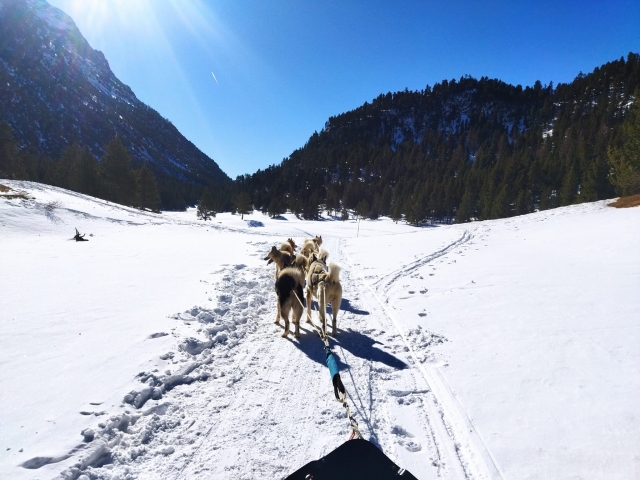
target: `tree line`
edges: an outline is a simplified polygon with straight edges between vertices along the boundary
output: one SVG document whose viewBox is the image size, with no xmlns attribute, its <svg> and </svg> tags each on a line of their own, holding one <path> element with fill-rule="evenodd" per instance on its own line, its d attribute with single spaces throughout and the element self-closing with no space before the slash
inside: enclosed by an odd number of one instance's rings
<svg viewBox="0 0 640 480">
<path fill-rule="evenodd" d="M 60 187 L 120 204 L 153 210 L 161 208 L 169 210 L 184 210 L 189 205 L 195 205 L 201 196 L 205 186 L 172 177 L 157 171 L 155 172 L 145 163 L 136 165 L 130 153 L 118 136 L 114 138 L 104 147 L 104 155 L 98 160 L 88 148 L 77 143 L 73 143 L 64 149 L 59 159 L 54 160 L 44 154 L 36 147 L 28 146 L 21 149 L 13 135 L 12 127 L 4 122 L 0 124 L 0 178 L 35 181 Z M 215 210 L 220 211 L 231 208 L 230 203 L 226 200 L 230 195 L 231 186 L 213 189 L 216 193 L 210 202 Z"/>
<path fill-rule="evenodd" d="M 639 169 L 630 167 L 629 155 L 617 154 L 629 145 L 633 123 L 638 116 L 637 106 L 640 83 L 640 56 L 630 53 L 627 58 L 608 63 L 588 75 L 580 74 L 572 83 L 543 86 L 539 81 L 532 87 L 511 86 L 497 80 L 467 77 L 440 83 L 419 92 L 406 91 L 383 95 L 355 110 L 329 119 L 322 132 L 314 134 L 303 148 L 296 150 L 280 164 L 236 179 L 235 191 L 248 193 L 255 207 L 275 217 L 287 210 L 309 219 L 318 218 L 323 208 L 335 215 L 349 216 L 349 212 L 372 218 L 385 215 L 417 224 L 427 221 L 456 222 L 507 217 L 577 203 L 595 201 L 637 191 L 620 183 L 620 172 L 631 178 Z M 616 164 L 615 158 L 626 158 L 626 167 Z"/>
<path fill-rule="evenodd" d="M 288 211 L 307 219 L 316 219 L 325 211 L 345 219 L 353 214 L 374 219 L 381 215 L 418 224 L 428 221 L 447 222 L 498 218 L 640 192 L 640 55 L 631 53 L 625 58 L 603 65 L 587 75 L 580 73 L 572 83 L 559 85 L 535 83 L 533 87 L 512 86 L 495 79 L 469 77 L 438 83 L 421 91 L 408 91 L 383 94 L 358 109 L 330 118 L 321 132 L 313 134 L 306 144 L 277 165 L 237 178 L 232 185 L 207 184 L 169 175 L 158 167 L 135 162 L 119 138 L 110 141 L 99 161 L 86 146 L 69 144 L 55 162 L 33 146 L 19 148 L 9 124 L 0 123 L 0 177 L 30 180 L 50 184 L 127 205 L 144 208 L 182 210 L 197 203 L 199 217 L 206 220 L 225 210 L 243 215 L 256 208 L 274 217 Z"/>
</svg>

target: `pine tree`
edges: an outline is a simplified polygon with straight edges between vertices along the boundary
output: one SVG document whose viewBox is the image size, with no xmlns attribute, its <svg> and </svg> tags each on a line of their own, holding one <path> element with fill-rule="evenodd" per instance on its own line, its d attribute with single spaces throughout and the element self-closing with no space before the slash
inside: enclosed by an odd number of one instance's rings
<svg viewBox="0 0 640 480">
<path fill-rule="evenodd" d="M 57 161 L 53 180 L 55 185 L 64 188 L 76 191 L 79 191 L 79 176 L 81 168 L 81 158 L 82 152 L 78 143 L 74 142 L 72 145 L 68 146 L 63 150 L 61 158 Z"/>
<path fill-rule="evenodd" d="M 576 168 L 572 165 L 565 175 L 560 193 L 561 205 L 565 206 L 573 203 L 576 197 L 578 188 L 578 182 L 576 176 Z"/>
<path fill-rule="evenodd" d="M 101 182 L 99 171 L 99 165 L 96 158 L 86 146 L 81 150 L 80 167 L 77 180 L 78 192 L 93 196 L 100 196 Z"/>
<path fill-rule="evenodd" d="M 528 209 L 529 204 L 526 191 L 525 190 L 521 190 L 518 195 L 515 204 L 515 215 L 522 215 L 530 212 Z"/>
<path fill-rule="evenodd" d="M 358 204 L 356 210 L 356 212 L 360 218 L 364 218 L 368 216 L 370 211 L 370 206 L 367 200 L 366 199 L 362 199 Z"/>
<path fill-rule="evenodd" d="M 378 219 L 380 215 L 379 214 L 378 203 L 379 205 L 379 201 L 376 197 L 376 199 L 374 202 L 371 207 L 368 215 L 369 219 L 374 220 Z"/>
<path fill-rule="evenodd" d="M 608 153 L 608 158 L 611 169 L 611 174 L 610 179 L 619 195 L 632 195 L 640 192 L 640 100 L 638 96 L 640 95 L 640 90 L 636 90 L 635 95 L 635 101 L 631 111 L 631 118 L 624 123 L 622 129 L 622 146 L 609 148 Z"/>
<path fill-rule="evenodd" d="M 391 215 L 391 219 L 396 223 L 401 220 L 402 220 L 402 204 L 399 198 L 396 198 L 393 202 L 390 215 Z"/>
<path fill-rule="evenodd" d="M 158 190 L 157 182 L 155 176 L 145 163 L 137 172 L 137 202 L 139 207 L 153 210 L 157 209 L 160 203 L 160 197 Z"/>
<path fill-rule="evenodd" d="M 250 214 L 253 208 L 251 204 L 251 198 L 247 192 L 242 192 L 236 196 L 236 212 L 241 215 L 242 220 L 245 214 Z"/>
<path fill-rule="evenodd" d="M 170 210 L 181 211 L 186 210 L 187 205 L 184 197 L 177 183 L 165 180 L 165 182 L 160 192 L 163 208 Z"/>
<path fill-rule="evenodd" d="M 122 204 L 129 205 L 133 205 L 136 200 L 136 181 L 133 173 L 130 169 L 131 161 L 131 156 L 118 137 L 115 137 L 105 148 L 105 153 L 101 161 L 101 171 L 104 183 L 106 199 Z"/>
<path fill-rule="evenodd" d="M 304 202 L 302 214 L 303 218 L 309 220 L 316 220 L 320 218 L 320 196 L 316 190 L 310 197 L 310 198 Z"/>
<path fill-rule="evenodd" d="M 384 188 L 378 205 L 379 213 L 382 215 L 389 215 L 391 210 L 392 196 L 392 191 L 388 183 Z"/>
<path fill-rule="evenodd" d="M 18 142 L 14 139 L 13 131 L 9 124 L 5 122 L 0 122 L 0 177 L 15 179 L 26 179 L 27 175 L 25 169 L 18 147 Z"/>
<path fill-rule="evenodd" d="M 340 198 L 337 190 L 335 185 L 332 185 L 329 189 L 327 194 L 325 207 L 330 215 L 335 215 L 337 211 L 340 207 Z"/>
<path fill-rule="evenodd" d="M 197 218 L 201 219 L 206 221 L 216 216 L 214 205 L 214 200 L 209 190 L 206 186 L 203 190 L 203 192 L 198 204 L 197 211 Z"/>
<path fill-rule="evenodd" d="M 267 213 L 271 218 L 275 218 L 285 213 L 286 209 L 283 202 L 280 197 L 272 197 L 267 208 Z"/>
<path fill-rule="evenodd" d="M 358 203 L 361 199 L 360 184 L 362 183 L 354 173 L 354 177 L 349 183 L 345 189 L 343 200 L 343 205 L 347 208 L 353 209 L 357 208 Z"/>
<path fill-rule="evenodd" d="M 491 213 L 491 217 L 495 219 L 498 218 L 505 218 L 510 216 L 510 207 L 508 195 L 508 190 L 506 185 L 504 185 L 494 200 L 492 206 Z"/>
<path fill-rule="evenodd" d="M 542 211 L 547 210 L 549 209 L 551 205 L 550 206 L 551 189 L 549 188 L 545 188 L 540 195 L 539 210 Z"/>
<path fill-rule="evenodd" d="M 462 223 L 470 221 L 471 217 L 471 199 L 470 192 L 466 191 L 463 196 L 459 206 L 456 213 L 455 222 L 458 223 Z"/>
</svg>

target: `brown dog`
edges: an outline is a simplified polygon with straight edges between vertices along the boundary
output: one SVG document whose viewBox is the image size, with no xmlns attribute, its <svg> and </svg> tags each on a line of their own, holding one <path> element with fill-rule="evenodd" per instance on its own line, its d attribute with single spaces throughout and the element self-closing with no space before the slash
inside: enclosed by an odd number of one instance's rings
<svg viewBox="0 0 640 480">
<path fill-rule="evenodd" d="M 332 310 L 332 336 L 337 335 L 337 317 L 340 307 L 342 296 L 342 289 L 339 278 L 340 267 L 332 262 L 329 267 L 327 272 L 326 261 L 328 254 L 325 250 L 321 250 L 319 254 L 313 254 L 312 257 L 314 259 L 309 268 L 306 279 L 307 322 L 310 322 L 311 310 L 311 303 L 314 296 L 318 301 L 318 303 L 323 331 L 327 332 L 326 317 L 326 305 L 331 302 Z"/>
<path fill-rule="evenodd" d="M 292 262 L 292 267 L 298 268 L 301 272 L 304 278 L 306 276 L 309 265 L 309 260 L 305 256 L 301 254 L 296 254 Z"/>
<path fill-rule="evenodd" d="M 325 293 L 326 299 L 325 310 L 326 308 L 326 304 L 330 303 L 332 310 L 332 336 L 337 336 L 337 316 L 340 310 L 342 295 L 342 287 L 340 282 L 339 275 L 341 269 L 336 263 L 329 263 L 328 274 L 325 283 Z M 326 322 L 324 326 L 326 332 Z"/>
<path fill-rule="evenodd" d="M 294 337 L 299 337 L 300 331 L 299 326 L 301 317 L 303 313 L 303 307 L 301 303 L 303 295 L 303 290 L 302 285 L 304 278 L 301 272 L 296 268 L 285 268 L 279 273 L 275 284 L 275 288 L 277 296 L 277 317 L 275 323 L 279 325 L 281 317 L 284 321 L 284 332 L 281 337 L 287 337 L 289 333 L 289 314 L 293 311 L 293 316 L 292 321 L 295 326 Z"/>
<path fill-rule="evenodd" d="M 286 252 L 293 256 L 295 251 L 296 245 L 294 241 L 290 238 L 285 242 L 283 242 L 280 246 L 280 251 Z"/>
<path fill-rule="evenodd" d="M 285 268 L 289 267 L 292 263 L 293 259 L 290 253 L 278 250 L 274 245 L 271 250 L 264 259 L 264 260 L 268 261 L 267 264 L 276 263 L 276 274 Z"/>
<path fill-rule="evenodd" d="M 303 246 L 300 253 L 304 255 L 308 258 L 310 258 L 312 253 L 317 253 L 322 242 L 322 236 L 317 236 L 312 239 L 308 239 L 304 241 Z"/>
</svg>

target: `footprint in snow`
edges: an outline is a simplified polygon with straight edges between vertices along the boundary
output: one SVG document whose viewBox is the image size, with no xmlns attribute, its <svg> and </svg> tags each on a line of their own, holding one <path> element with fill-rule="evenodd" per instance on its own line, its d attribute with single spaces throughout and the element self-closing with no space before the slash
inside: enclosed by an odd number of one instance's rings
<svg viewBox="0 0 640 480">
<path fill-rule="evenodd" d="M 396 425 L 391 428 L 391 433 L 399 437 L 404 438 L 412 438 L 415 436 L 409 432 L 402 427 L 397 425 Z M 403 391 L 399 394 L 393 395 L 396 396 L 402 396 Z M 392 395 L 394 394 L 390 392 Z"/>
<path fill-rule="evenodd" d="M 397 442 L 406 449 L 411 452 L 419 452 L 422 448 L 420 444 L 410 439 L 414 438 L 414 435 L 409 432 L 403 428 L 396 425 L 391 429 L 391 433 L 398 437 Z"/>
<path fill-rule="evenodd" d="M 148 336 L 148 339 L 152 339 L 159 338 L 165 336 L 169 335 L 168 334 L 164 332 L 156 332 L 158 333 L 154 333 Z"/>
</svg>

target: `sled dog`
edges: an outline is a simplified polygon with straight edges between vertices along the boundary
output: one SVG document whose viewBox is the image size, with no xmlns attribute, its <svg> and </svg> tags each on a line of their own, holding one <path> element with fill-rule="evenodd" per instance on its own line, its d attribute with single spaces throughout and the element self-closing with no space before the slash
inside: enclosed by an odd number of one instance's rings
<svg viewBox="0 0 640 480">
<path fill-rule="evenodd" d="M 273 246 L 271 250 L 264 259 L 267 261 L 267 264 L 276 263 L 276 275 L 283 269 L 289 267 L 292 263 L 292 255 L 287 252 L 282 251 Z"/>
<path fill-rule="evenodd" d="M 299 269 L 303 276 L 303 278 L 305 277 L 309 266 L 309 260 L 304 255 L 300 254 L 296 254 L 293 259 L 292 264 L 291 266 L 296 268 Z"/>
<path fill-rule="evenodd" d="M 340 307 L 342 296 L 342 287 L 339 278 L 340 267 L 334 263 L 331 263 L 327 272 L 326 261 L 328 254 L 325 250 L 321 250 L 319 254 L 312 254 L 313 262 L 310 266 L 306 278 L 306 289 L 307 321 L 310 322 L 311 308 L 311 303 L 314 296 L 317 299 L 319 308 L 323 331 L 327 332 L 326 317 L 326 308 L 328 303 L 331 303 L 332 309 L 332 334 L 334 337 L 337 333 L 337 317 Z M 321 295 L 321 283 L 323 283 L 325 294 Z"/>
<path fill-rule="evenodd" d="M 281 317 L 284 321 L 284 332 L 281 337 L 287 337 L 289 333 L 289 316 L 292 311 L 293 314 L 292 322 L 295 326 L 294 337 L 299 337 L 300 331 L 299 326 L 301 317 L 303 313 L 303 307 L 301 303 L 303 295 L 303 290 L 302 286 L 304 278 L 301 272 L 296 268 L 284 268 L 278 275 L 275 285 L 275 289 L 277 296 L 277 315 L 275 323 L 279 325 Z"/>
<path fill-rule="evenodd" d="M 296 243 L 290 238 L 286 240 L 288 241 L 282 243 L 280 247 L 280 251 L 286 252 L 293 256 L 296 248 Z"/>
<path fill-rule="evenodd" d="M 322 236 L 317 236 L 312 239 L 307 239 L 303 244 L 301 252 L 304 255 L 309 258 L 313 252 L 318 253 L 320 245 L 322 245 Z"/>
</svg>

